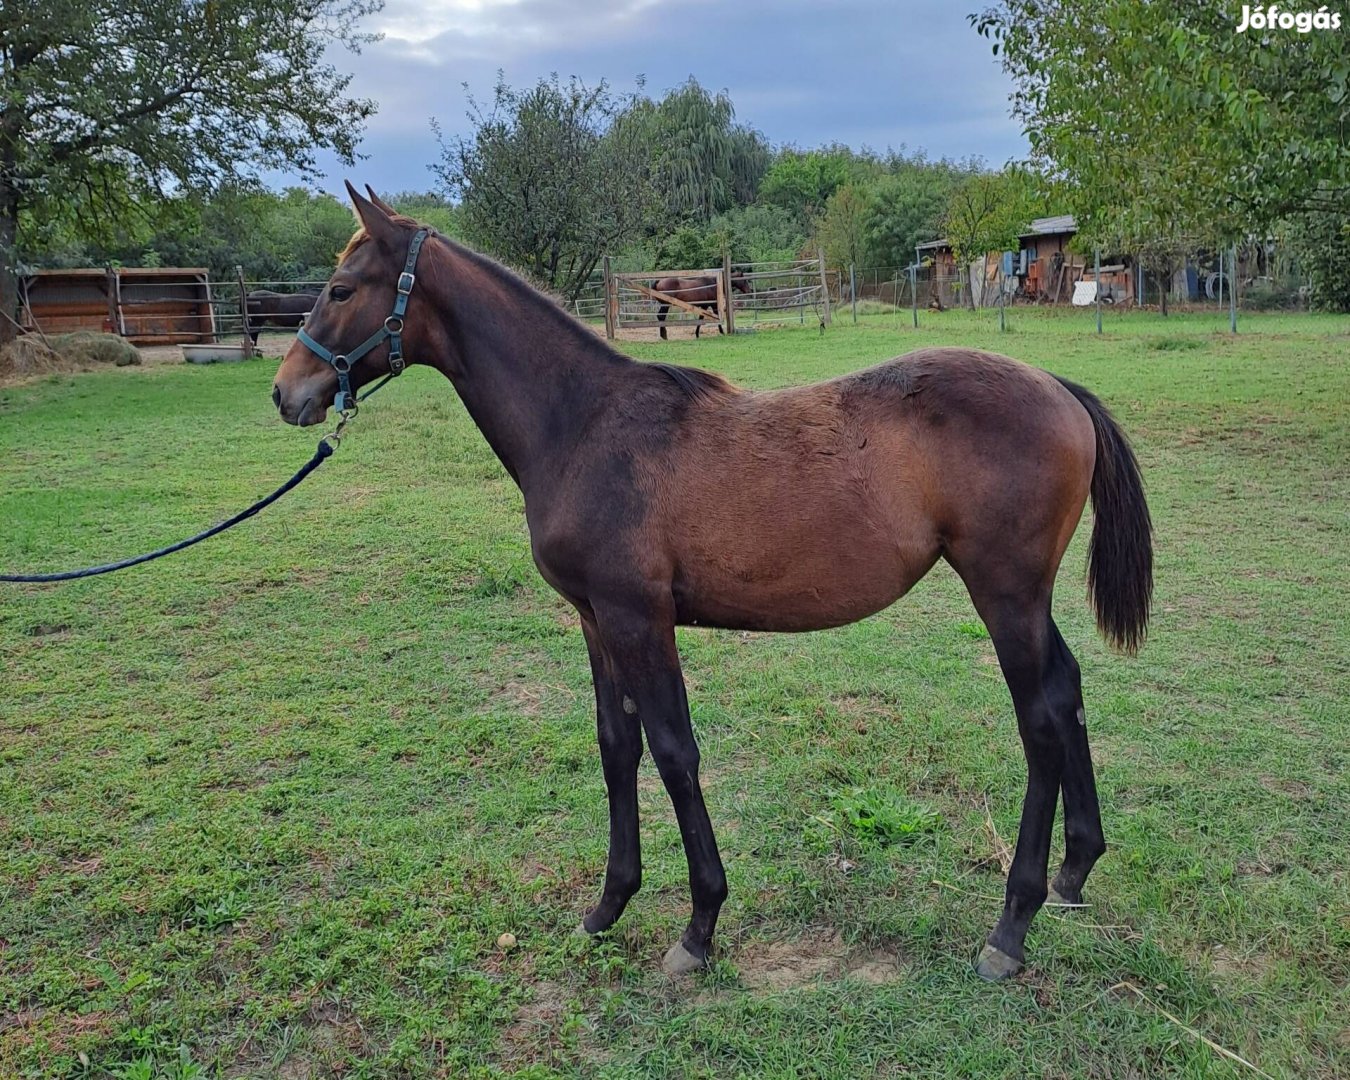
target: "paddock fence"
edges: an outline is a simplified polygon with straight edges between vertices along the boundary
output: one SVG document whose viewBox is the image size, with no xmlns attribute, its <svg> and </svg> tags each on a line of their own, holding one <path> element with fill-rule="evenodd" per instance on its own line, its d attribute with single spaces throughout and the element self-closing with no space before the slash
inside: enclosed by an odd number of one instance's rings
<svg viewBox="0 0 1350 1080">
<path fill-rule="evenodd" d="M 841 289 L 839 272 L 827 269 L 821 257 L 778 262 L 732 263 L 725 259 L 722 266 L 693 269 L 614 272 L 607 257 L 599 283 L 588 283 L 574 302 L 575 314 L 584 320 L 604 319 L 606 336 L 612 339 L 624 331 L 646 331 L 680 327 L 716 326 L 727 333 L 786 323 L 827 325 Z M 705 279 L 709 283 L 663 292 L 654 287 L 665 278 Z"/>
</svg>

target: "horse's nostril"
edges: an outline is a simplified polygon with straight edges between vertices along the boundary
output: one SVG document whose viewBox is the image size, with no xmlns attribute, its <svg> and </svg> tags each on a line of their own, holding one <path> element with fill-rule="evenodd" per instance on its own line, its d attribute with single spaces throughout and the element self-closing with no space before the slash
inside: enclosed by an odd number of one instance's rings
<svg viewBox="0 0 1350 1080">
<path fill-rule="evenodd" d="M 278 386 L 274 385 L 271 397 L 276 407 L 280 410 L 281 404 L 281 393 Z"/>
</svg>

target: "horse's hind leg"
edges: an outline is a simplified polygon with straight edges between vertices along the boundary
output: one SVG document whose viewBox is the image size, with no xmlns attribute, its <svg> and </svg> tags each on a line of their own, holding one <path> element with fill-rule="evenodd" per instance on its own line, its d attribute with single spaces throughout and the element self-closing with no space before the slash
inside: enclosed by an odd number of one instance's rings
<svg viewBox="0 0 1350 1080">
<path fill-rule="evenodd" d="M 1031 920 L 1048 897 L 1046 878 L 1056 804 L 1062 788 L 1065 806 L 1066 859 L 1054 885 L 1057 901 L 1079 902 L 1083 880 L 1105 848 L 1083 717 L 1078 666 L 1050 616 L 1050 591 L 1047 586 L 1022 595 L 984 588 L 964 574 L 977 609 L 988 626 L 1013 701 L 1028 768 L 1028 783 L 1015 851 L 1006 887 L 1004 910 L 976 963 L 977 973 L 988 979 L 1001 979 L 1016 973 L 1025 961 L 1024 940 Z"/>
<path fill-rule="evenodd" d="M 1050 626 L 1053 637 L 1050 678 L 1053 682 L 1054 720 L 1064 748 L 1065 760 L 1061 784 L 1064 806 L 1066 856 L 1050 888 L 1050 902 L 1076 904 L 1082 902 L 1082 888 L 1087 875 L 1105 850 L 1105 844 L 1087 734 L 1079 667 L 1052 620 Z"/>
<path fill-rule="evenodd" d="M 1063 747 L 1054 719 L 1055 708 L 1048 680 L 1051 637 L 1047 597 L 1030 602 L 1001 598 L 992 602 L 972 591 L 972 596 L 989 629 L 1013 701 L 1028 769 L 1028 780 L 1012 865 L 1007 878 L 1004 909 L 977 961 L 976 970 L 984 979 L 1003 979 L 1017 972 L 1025 961 L 1024 942 L 1030 922 L 1047 898 L 1047 872 L 1050 844 L 1064 761 Z"/>
<path fill-rule="evenodd" d="M 659 325 L 659 337 L 663 340 L 667 340 L 667 334 L 665 322 L 670 305 L 662 304 L 658 307 L 657 318 Z"/>
<path fill-rule="evenodd" d="M 1003 979 L 1019 971 L 1025 959 L 1024 942 L 1030 922 L 1047 898 L 1047 871 L 1052 830 L 1065 767 L 1064 718 L 1076 725 L 1076 673 L 1065 664 L 1073 663 L 1049 616 L 1056 559 L 1014 558 L 993 561 L 987 544 L 961 545 L 946 556 L 963 579 L 976 608 L 988 628 L 1013 702 L 1028 769 L 1028 780 L 1012 865 L 1007 877 L 1004 910 L 975 963 L 977 972 L 986 979 Z M 1081 784 L 1076 784 L 1071 804 L 1080 808 Z M 1035 544 L 1022 548 L 1023 556 L 1035 550 Z"/>
</svg>

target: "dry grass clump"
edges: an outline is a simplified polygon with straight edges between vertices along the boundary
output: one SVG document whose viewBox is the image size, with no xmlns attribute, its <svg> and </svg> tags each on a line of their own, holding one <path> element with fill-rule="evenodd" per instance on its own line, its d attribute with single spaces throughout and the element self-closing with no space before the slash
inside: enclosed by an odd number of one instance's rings
<svg viewBox="0 0 1350 1080">
<path fill-rule="evenodd" d="M 35 334 L 26 334 L 0 348 L 0 377 L 22 377 L 37 374 L 81 370 L 102 365 L 128 366 L 142 363 L 139 351 L 124 339 L 112 334 L 88 332 L 77 332 L 43 338 Z"/>
</svg>

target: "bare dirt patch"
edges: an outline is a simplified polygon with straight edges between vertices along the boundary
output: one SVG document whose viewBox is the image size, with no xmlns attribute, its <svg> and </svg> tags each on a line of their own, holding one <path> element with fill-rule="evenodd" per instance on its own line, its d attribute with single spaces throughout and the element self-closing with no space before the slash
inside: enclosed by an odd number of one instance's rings
<svg viewBox="0 0 1350 1080">
<path fill-rule="evenodd" d="M 504 1028 L 500 1036 L 502 1064 L 514 1066 L 549 1063 L 558 1060 L 562 1055 L 562 1047 L 559 1035 L 569 999 L 567 990 L 561 985 L 546 980 L 534 984 L 534 997 L 519 1007 L 509 1024 Z"/>
<path fill-rule="evenodd" d="M 853 950 L 845 943 L 837 930 L 831 927 L 814 927 L 798 939 L 752 943 L 732 958 L 743 982 L 750 990 L 766 993 L 787 991 L 818 982 L 850 979 L 879 986 L 902 978 L 903 964 L 898 955 L 882 950 Z"/>
</svg>

